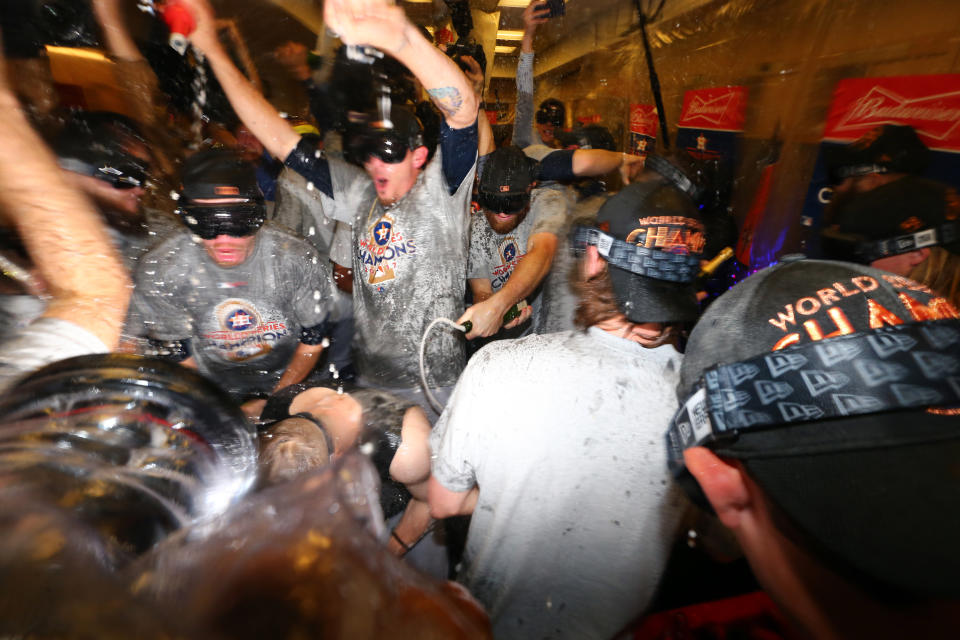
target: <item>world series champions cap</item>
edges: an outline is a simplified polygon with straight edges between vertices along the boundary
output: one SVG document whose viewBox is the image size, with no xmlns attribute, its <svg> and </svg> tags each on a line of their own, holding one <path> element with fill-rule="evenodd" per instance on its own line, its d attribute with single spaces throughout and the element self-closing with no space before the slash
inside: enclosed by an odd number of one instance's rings
<svg viewBox="0 0 960 640">
<path fill-rule="evenodd" d="M 941 246 L 953 253 L 960 254 L 960 196 L 952 186 L 908 175 L 894 181 L 853 197 L 836 214 L 832 225 L 821 232 L 823 248 L 826 257 L 868 264 L 876 260 L 932 246 Z"/>
<path fill-rule="evenodd" d="M 692 200 L 665 177 L 650 170 L 604 203 L 597 215 L 596 228 L 577 228 L 576 246 L 594 245 L 606 261 L 614 292 L 620 309 L 631 322 L 640 323 L 651 322 L 674 323 L 695 321 L 699 313 L 694 283 L 700 268 L 700 260 L 706 240 L 699 213 Z"/>
<path fill-rule="evenodd" d="M 929 151 L 911 126 L 887 124 L 872 129 L 850 144 L 836 147 L 828 147 L 825 151 L 825 161 L 828 173 L 833 182 L 839 182 L 850 177 L 857 177 L 875 173 L 902 173 L 918 175 L 925 170 L 929 162 Z"/>
<path fill-rule="evenodd" d="M 787 522 L 777 527 L 837 572 L 889 594 L 960 595 L 960 553 L 955 545 L 960 491 L 960 314 L 942 297 L 910 279 L 858 265 L 830 261 L 794 260 L 766 269 L 745 280 L 713 302 L 690 335 L 677 392 L 682 405 L 666 436 L 671 469 L 693 498 L 697 488 L 683 466 L 683 450 L 704 445 L 723 458 L 737 459 Z"/>
</svg>

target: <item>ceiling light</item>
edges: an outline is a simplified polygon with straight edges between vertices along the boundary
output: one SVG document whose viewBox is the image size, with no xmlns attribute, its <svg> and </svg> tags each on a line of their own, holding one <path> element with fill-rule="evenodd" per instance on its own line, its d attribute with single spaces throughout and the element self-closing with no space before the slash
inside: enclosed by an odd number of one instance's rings
<svg viewBox="0 0 960 640">
<path fill-rule="evenodd" d="M 503 40 L 518 41 L 523 39 L 524 32 L 521 30 L 497 30 L 497 40 Z"/>
<path fill-rule="evenodd" d="M 516 46 L 512 46 L 497 45 L 495 48 L 495 54 L 512 54 L 517 48 Z"/>
<path fill-rule="evenodd" d="M 530 0 L 500 0 L 497 6 L 501 7 L 518 8 L 526 8 L 530 4 Z"/>
</svg>

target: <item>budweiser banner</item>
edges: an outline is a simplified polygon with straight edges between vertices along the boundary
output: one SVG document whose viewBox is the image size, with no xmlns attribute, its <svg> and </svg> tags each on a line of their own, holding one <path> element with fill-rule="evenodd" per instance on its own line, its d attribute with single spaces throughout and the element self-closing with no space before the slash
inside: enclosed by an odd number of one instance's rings
<svg viewBox="0 0 960 640">
<path fill-rule="evenodd" d="M 739 143 L 739 133 L 743 130 L 747 92 L 745 87 L 734 86 L 693 90 L 685 92 L 683 109 L 678 123 L 677 148 L 686 149 L 694 158 L 720 160 L 734 163 L 737 155 Z"/>
<path fill-rule="evenodd" d="M 653 151 L 659 124 L 655 105 L 641 104 L 630 104 L 630 139 L 629 152 L 635 155 L 645 155 Z"/>
<path fill-rule="evenodd" d="M 831 198 L 833 192 L 827 175 L 823 151 L 832 146 L 848 144 L 874 128 L 884 124 L 912 125 L 920 138 L 932 151 L 930 165 L 924 176 L 960 187 L 960 74 L 844 79 L 835 88 L 811 182 L 804 204 L 801 224 L 817 229 L 820 225 L 824 208 Z"/>
</svg>

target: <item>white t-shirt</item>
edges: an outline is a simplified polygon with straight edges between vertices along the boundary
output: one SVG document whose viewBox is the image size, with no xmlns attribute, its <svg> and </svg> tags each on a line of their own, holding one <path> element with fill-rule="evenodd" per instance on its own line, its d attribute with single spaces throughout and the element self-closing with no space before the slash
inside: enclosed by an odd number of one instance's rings
<svg viewBox="0 0 960 640">
<path fill-rule="evenodd" d="M 85 329 L 69 321 L 57 318 L 42 317 L 29 325 L 18 330 L 0 345 L 0 390 L 5 390 L 23 376 L 50 363 L 76 356 L 107 352 L 108 348 L 97 336 Z"/>
<path fill-rule="evenodd" d="M 496 638 L 609 638 L 648 606 L 664 568 L 685 501 L 669 478 L 663 434 L 677 406 L 675 391 L 682 356 L 670 345 L 649 349 L 593 327 L 586 332 L 568 332 L 492 343 L 472 357 L 431 437 L 433 477 L 449 490 L 463 492 L 478 484 L 481 492 L 470 524 L 463 569 L 458 578 L 489 610 Z"/>
</svg>

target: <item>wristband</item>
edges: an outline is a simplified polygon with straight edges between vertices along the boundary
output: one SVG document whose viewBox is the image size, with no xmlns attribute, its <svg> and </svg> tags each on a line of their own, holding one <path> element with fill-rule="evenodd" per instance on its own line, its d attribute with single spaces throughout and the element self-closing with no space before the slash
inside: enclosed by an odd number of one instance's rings
<svg viewBox="0 0 960 640">
<path fill-rule="evenodd" d="M 411 549 L 413 548 L 401 539 L 394 529 L 391 532 L 391 537 L 395 539 L 401 546 L 404 550 L 404 554 L 408 553 Z"/>
</svg>

